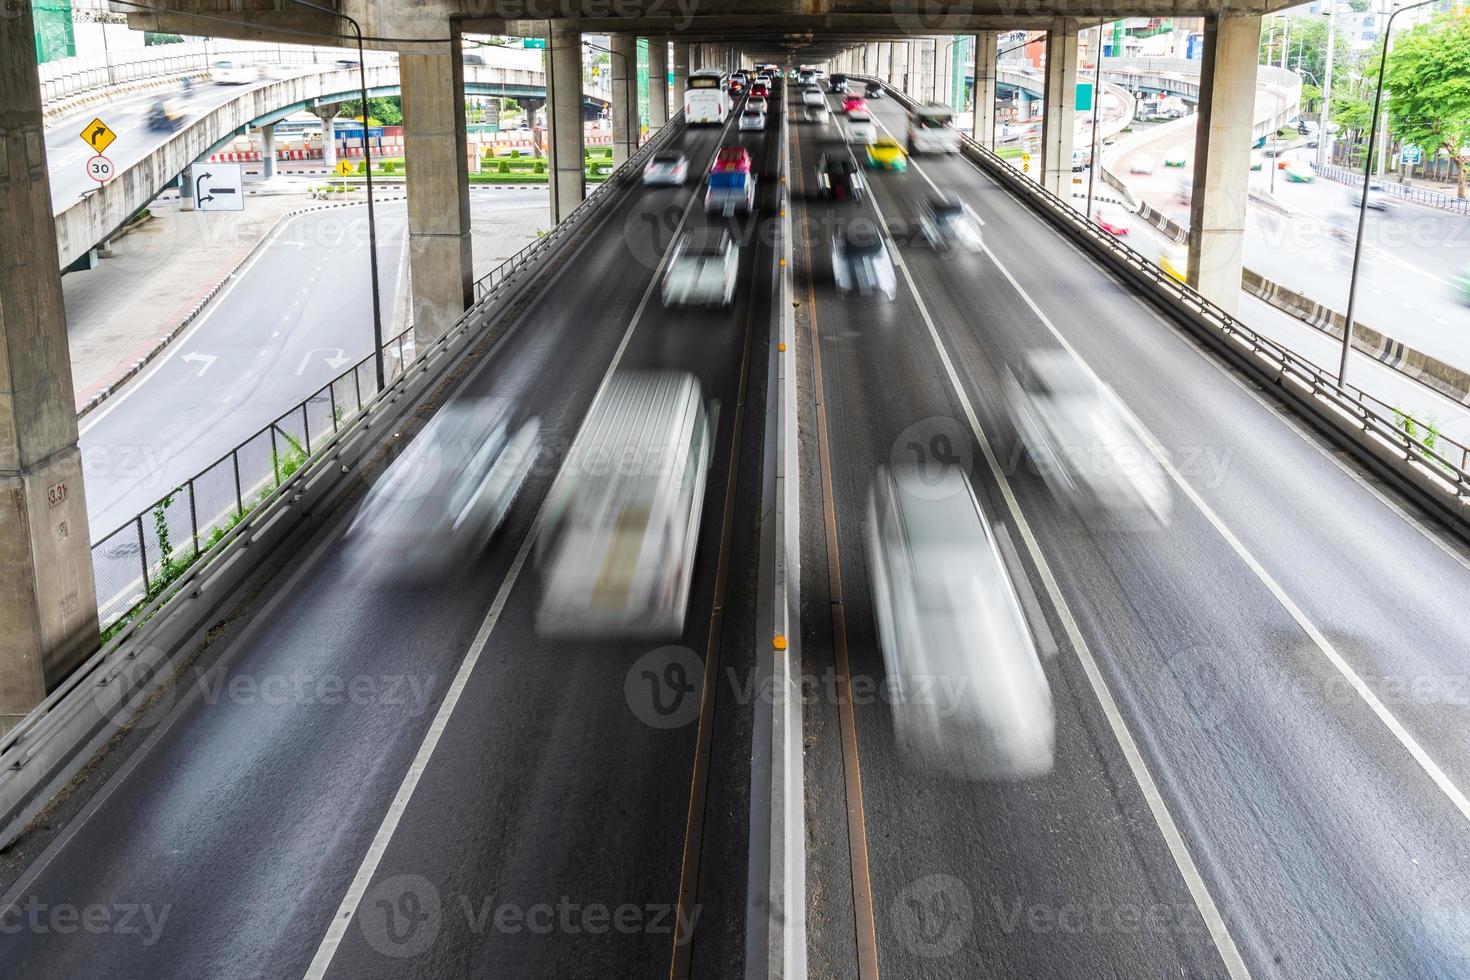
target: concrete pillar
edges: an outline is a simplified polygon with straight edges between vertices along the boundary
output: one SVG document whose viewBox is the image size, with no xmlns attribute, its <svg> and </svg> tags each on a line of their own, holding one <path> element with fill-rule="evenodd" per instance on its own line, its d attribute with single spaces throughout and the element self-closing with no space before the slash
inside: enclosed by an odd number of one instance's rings
<svg viewBox="0 0 1470 980">
<path fill-rule="evenodd" d="M 683 111 L 688 76 L 691 70 L 690 61 L 691 45 L 686 42 L 675 41 L 672 45 L 673 74 L 674 78 L 672 96 L 673 112 L 678 113 Z"/>
<path fill-rule="evenodd" d="M 669 116 L 669 87 L 668 83 L 669 61 L 669 48 L 668 39 L 664 37 L 651 37 L 649 41 L 649 94 L 650 132 L 657 130 L 667 123 Z"/>
<path fill-rule="evenodd" d="M 52 212 L 31 4 L 20 3 L 0 23 L 0 173 L 0 228 L 26 231 L 0 235 L 0 732 L 11 728 L 99 645 L 99 637 L 89 531 L 65 316 Z"/>
<path fill-rule="evenodd" d="M 276 151 L 274 137 L 274 123 L 260 127 L 262 150 L 262 175 L 264 179 L 269 179 L 275 176 L 276 170 Z"/>
<path fill-rule="evenodd" d="M 1076 23 L 1065 18 L 1056 18 L 1051 23 L 1046 40 L 1046 63 L 1043 102 L 1041 181 L 1043 188 L 1065 201 L 1070 200 L 1072 174 L 1071 170 L 1078 61 L 1078 37 Z"/>
<path fill-rule="evenodd" d="M 400 54 L 399 69 L 404 120 L 410 276 L 412 285 L 412 307 L 416 342 L 422 345 L 440 336 L 467 308 L 473 295 L 473 269 L 469 211 L 461 46 L 458 35 L 434 54 Z"/>
<path fill-rule="evenodd" d="M 339 107 L 336 103 L 311 107 L 310 111 L 321 120 L 322 126 L 323 165 L 326 170 L 331 171 L 335 169 L 337 158 L 337 150 L 332 121 L 336 117 Z"/>
<path fill-rule="evenodd" d="M 908 78 L 911 49 L 911 41 L 895 41 L 892 46 L 891 52 L 892 66 L 891 84 L 903 90 L 908 92 Z"/>
<path fill-rule="evenodd" d="M 876 76 L 880 73 L 879 62 L 879 46 L 877 42 L 869 42 L 864 47 L 864 68 L 865 74 Z"/>
<path fill-rule="evenodd" d="M 1261 17 L 1257 15 L 1206 17 L 1201 82 L 1194 160 L 1193 192 L 1188 237 L 1187 282 L 1229 314 L 1237 312 L 1240 294 L 1254 99 L 1241 94 L 1255 93 Z"/>
<path fill-rule="evenodd" d="M 637 75 L 637 37 L 632 33 L 620 32 L 609 34 L 610 60 L 612 79 L 610 100 L 613 132 L 613 164 L 618 166 L 636 152 L 639 144 L 639 125 Z"/>
<path fill-rule="evenodd" d="M 548 121 L 551 132 L 550 148 L 551 190 L 550 212 L 552 223 L 558 223 L 581 203 L 585 195 L 584 147 L 581 105 L 582 66 L 581 33 L 574 28 L 565 27 L 558 21 L 551 21 L 546 58 L 547 68 L 545 73 L 548 96 Z"/>
<path fill-rule="evenodd" d="M 996 59 L 998 32 L 986 31 L 975 34 L 974 64 L 975 68 L 973 124 L 972 137 L 983 146 L 990 149 L 994 148 L 996 84 Z"/>
</svg>

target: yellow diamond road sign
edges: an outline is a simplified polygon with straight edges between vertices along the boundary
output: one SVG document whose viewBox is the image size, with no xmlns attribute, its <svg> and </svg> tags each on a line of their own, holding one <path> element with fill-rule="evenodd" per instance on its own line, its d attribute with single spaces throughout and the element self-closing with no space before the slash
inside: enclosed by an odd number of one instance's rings
<svg viewBox="0 0 1470 980">
<path fill-rule="evenodd" d="M 117 138 L 116 133 L 109 128 L 100 118 L 95 118 L 80 132 L 80 137 L 96 152 L 100 154 Z"/>
<path fill-rule="evenodd" d="M 339 160 L 336 166 L 336 172 L 340 175 L 345 177 L 353 173 L 354 169 L 353 165 L 348 160 Z"/>
</svg>

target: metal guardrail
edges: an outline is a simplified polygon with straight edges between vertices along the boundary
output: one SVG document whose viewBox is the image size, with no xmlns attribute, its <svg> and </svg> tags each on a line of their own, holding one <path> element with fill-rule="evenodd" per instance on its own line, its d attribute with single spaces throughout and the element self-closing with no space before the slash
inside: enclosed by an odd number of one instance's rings
<svg viewBox="0 0 1470 980">
<path fill-rule="evenodd" d="M 962 150 L 1010 189 L 1030 201 L 1031 205 L 1136 277 L 1249 362 L 1279 386 L 1291 385 L 1330 421 L 1358 432 L 1378 458 L 1390 457 L 1396 460 L 1395 471 L 1413 486 L 1441 494 L 1427 498 L 1458 522 L 1465 522 L 1470 511 L 1470 447 L 1442 435 L 1434 427 L 1350 385 L 1339 386 L 1336 376 L 1284 345 L 1254 331 L 1190 287 L 1170 277 L 1152 261 L 1094 225 L 1088 217 L 1015 170 L 1007 161 L 962 133 Z M 907 94 L 896 90 L 895 97 L 911 106 L 914 102 Z"/>
<path fill-rule="evenodd" d="M 1401 184 L 1394 180 L 1384 180 L 1376 181 L 1382 192 L 1403 199 L 1461 214 L 1470 215 L 1470 199 L 1462 199 L 1424 188 Z M 1363 174 L 1334 164 L 1313 165 L 1316 172 L 1329 179 L 1353 187 L 1362 187 Z"/>
<path fill-rule="evenodd" d="M 90 546 L 100 626 L 104 635 L 157 595 L 273 493 L 278 486 L 296 472 L 322 443 L 355 415 L 378 392 L 371 353 L 222 456 L 215 463 L 181 483 L 141 513 Z M 385 381 L 398 377 L 414 356 L 412 327 L 384 343 Z"/>
</svg>

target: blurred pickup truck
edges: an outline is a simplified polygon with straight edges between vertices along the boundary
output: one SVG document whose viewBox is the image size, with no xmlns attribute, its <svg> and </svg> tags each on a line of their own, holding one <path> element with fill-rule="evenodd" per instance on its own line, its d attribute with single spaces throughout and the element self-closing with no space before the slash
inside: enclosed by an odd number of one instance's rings
<svg viewBox="0 0 1470 980">
<path fill-rule="evenodd" d="M 739 269 L 739 252 L 729 232 L 714 233 L 710 231 L 698 236 L 686 233 L 676 243 L 663 279 L 662 298 L 665 306 L 716 305 L 725 307 L 732 301 Z"/>
<path fill-rule="evenodd" d="M 755 188 L 755 176 L 749 173 L 729 170 L 710 173 L 705 198 L 705 213 L 730 216 L 736 213 L 748 213 L 754 210 Z"/>
</svg>

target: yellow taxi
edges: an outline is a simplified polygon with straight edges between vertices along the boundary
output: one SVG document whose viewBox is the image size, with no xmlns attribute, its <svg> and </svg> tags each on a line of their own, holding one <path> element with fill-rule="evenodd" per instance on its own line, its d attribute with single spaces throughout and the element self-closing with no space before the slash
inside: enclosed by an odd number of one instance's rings
<svg viewBox="0 0 1470 980">
<path fill-rule="evenodd" d="M 906 170 L 907 164 L 907 154 L 903 147 L 893 138 L 885 136 L 879 138 L 867 147 L 867 158 L 869 166 L 879 169 L 902 171 Z"/>
<path fill-rule="evenodd" d="M 1179 282 L 1184 283 L 1187 275 L 1188 255 L 1186 247 L 1182 245 L 1172 245 L 1164 248 L 1160 253 L 1158 263 L 1161 269 L 1169 276 Z"/>
</svg>

